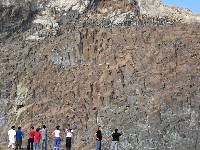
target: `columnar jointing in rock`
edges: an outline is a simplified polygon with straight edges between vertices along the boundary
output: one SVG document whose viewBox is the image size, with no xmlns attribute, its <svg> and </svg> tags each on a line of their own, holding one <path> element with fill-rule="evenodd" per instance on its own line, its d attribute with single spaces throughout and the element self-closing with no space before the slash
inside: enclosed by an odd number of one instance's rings
<svg viewBox="0 0 200 150">
<path fill-rule="evenodd" d="M 103 129 L 103 149 L 109 149 L 109 143 L 107 139 L 115 128 L 119 128 L 123 133 L 120 144 L 121 148 L 126 150 L 141 149 L 139 150 L 154 149 L 163 150 L 172 149 L 181 150 L 196 149 L 200 146 L 199 135 L 199 115 L 200 111 L 199 94 L 199 71 L 200 28 L 199 24 L 194 25 L 190 24 L 186 25 L 180 23 L 184 20 L 182 15 L 172 16 L 164 9 L 177 10 L 163 5 L 158 1 L 127 0 L 119 1 L 112 0 L 102 1 L 63 1 L 59 0 L 53 1 L 38 1 L 29 1 L 22 6 L 21 1 L 14 7 L 15 1 L 2 1 L 0 18 L 1 22 L 0 37 L 0 104 L 1 108 L 0 115 L 0 140 L 3 144 L 6 140 L 7 131 L 13 124 L 22 126 L 26 135 L 31 124 L 36 127 L 46 124 L 50 132 L 59 124 L 62 130 L 70 126 L 75 130 L 73 147 L 77 150 L 94 150 L 95 139 L 94 135 L 97 125 L 101 125 Z M 159 16 L 152 11 L 156 8 L 160 11 Z M 49 146 L 52 146 L 52 141 L 49 141 Z"/>
</svg>

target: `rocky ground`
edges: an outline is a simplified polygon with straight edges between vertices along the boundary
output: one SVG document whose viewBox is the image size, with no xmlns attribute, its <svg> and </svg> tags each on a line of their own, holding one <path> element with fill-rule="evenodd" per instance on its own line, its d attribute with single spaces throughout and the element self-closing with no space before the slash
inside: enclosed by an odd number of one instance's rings
<svg viewBox="0 0 200 150">
<path fill-rule="evenodd" d="M 25 133 L 32 124 L 37 127 L 43 124 L 48 126 L 51 146 L 51 132 L 59 123 L 62 131 L 69 126 L 75 129 L 73 144 L 75 150 L 93 150 L 95 146 L 95 130 L 98 125 L 102 125 L 103 135 L 103 150 L 108 150 L 110 141 L 109 137 L 114 128 L 118 128 L 123 134 L 120 145 L 122 150 L 147 150 L 152 149 L 197 150 L 200 145 L 199 136 L 199 121 L 200 117 L 199 88 L 200 30 L 199 19 L 198 15 L 194 16 L 189 10 L 167 7 L 158 1 L 126 0 L 117 1 L 113 0 L 103 1 L 61 1 L 33 1 L 26 3 L 4 0 L 0 9 L 0 20 L 1 24 L 0 33 L 0 100 L 1 109 L 0 116 L 0 142 L 5 144 L 7 131 L 13 124 L 22 126 Z M 155 16 L 155 7 L 158 7 L 160 14 Z"/>
</svg>

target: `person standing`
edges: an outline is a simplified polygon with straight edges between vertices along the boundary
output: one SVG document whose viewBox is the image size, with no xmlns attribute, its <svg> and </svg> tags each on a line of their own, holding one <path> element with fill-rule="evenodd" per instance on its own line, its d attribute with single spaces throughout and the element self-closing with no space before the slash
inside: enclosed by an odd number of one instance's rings
<svg viewBox="0 0 200 150">
<path fill-rule="evenodd" d="M 118 150 L 119 142 L 119 137 L 123 134 L 119 133 L 118 134 L 118 129 L 115 129 L 115 131 L 112 135 L 112 139 L 111 146 L 110 150 Z"/>
<path fill-rule="evenodd" d="M 71 143 L 73 134 L 73 130 L 71 129 L 66 129 L 66 148 L 67 150 L 71 150 L 72 143 L 71 145 Z"/>
<path fill-rule="evenodd" d="M 45 125 L 43 125 L 43 127 L 40 132 L 41 132 L 42 139 L 41 143 L 42 147 L 42 150 L 47 150 L 47 130 Z"/>
<path fill-rule="evenodd" d="M 53 133 L 54 139 L 54 150 L 59 150 L 61 141 L 60 130 L 59 131 L 60 126 L 56 126 L 56 131 L 55 129 Z"/>
<path fill-rule="evenodd" d="M 16 132 L 16 150 L 19 150 L 17 149 L 21 150 L 22 142 L 23 132 L 22 134 L 21 127 L 18 127 L 18 130 Z"/>
<path fill-rule="evenodd" d="M 9 141 L 8 148 L 12 147 L 12 149 L 15 149 L 15 141 L 16 143 L 15 139 L 16 135 L 15 126 L 12 126 L 10 130 L 8 132 Z"/>
<path fill-rule="evenodd" d="M 33 126 L 32 126 L 29 131 L 28 134 L 28 141 L 27 150 L 33 150 L 34 136 L 35 131 Z"/>
<path fill-rule="evenodd" d="M 37 128 L 34 134 L 34 150 L 38 150 L 39 145 L 41 138 L 41 133 L 39 132 L 40 130 L 40 128 Z"/>
<path fill-rule="evenodd" d="M 101 126 L 99 126 L 97 131 L 96 134 L 96 150 L 101 150 L 101 145 L 102 137 Z"/>
</svg>

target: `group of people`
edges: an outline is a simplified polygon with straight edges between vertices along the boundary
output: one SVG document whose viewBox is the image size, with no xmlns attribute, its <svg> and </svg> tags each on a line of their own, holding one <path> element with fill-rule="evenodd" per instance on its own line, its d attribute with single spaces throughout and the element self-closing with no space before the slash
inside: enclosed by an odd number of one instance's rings
<svg viewBox="0 0 200 150">
<path fill-rule="evenodd" d="M 33 126 L 30 129 L 28 133 L 28 139 L 27 146 L 27 150 L 38 150 L 39 148 L 39 144 L 41 144 L 41 150 L 47 150 L 47 133 L 48 133 L 45 125 L 44 124 L 42 128 L 38 128 L 35 130 Z M 12 126 L 10 130 L 8 131 L 9 141 L 8 148 L 12 147 L 12 149 L 19 150 L 21 150 L 23 136 L 24 136 L 20 126 L 17 130 L 15 130 L 15 126 Z M 60 126 L 56 126 L 56 128 L 53 132 L 52 134 L 54 141 L 54 150 L 59 150 L 60 148 L 61 141 L 60 130 Z M 119 137 L 123 134 L 119 133 L 118 134 L 118 129 L 115 129 L 115 131 L 112 135 L 112 141 L 110 150 L 118 150 L 119 142 Z M 71 150 L 72 144 L 71 145 L 72 141 L 73 131 L 72 129 L 67 129 L 65 130 L 66 138 L 66 148 L 67 150 Z M 101 146 L 102 136 L 101 127 L 99 126 L 97 131 L 96 134 L 96 150 L 101 150 Z"/>
<path fill-rule="evenodd" d="M 47 134 L 47 130 L 45 125 L 44 124 L 42 128 L 38 128 L 35 130 L 33 126 L 30 129 L 28 133 L 28 139 L 27 146 L 27 150 L 38 150 L 39 148 L 39 144 L 41 144 L 41 150 L 47 150 L 47 139 L 48 141 Z M 21 127 L 18 127 L 17 131 L 16 129 L 15 131 L 15 126 L 12 126 L 10 130 L 8 132 L 9 141 L 8 148 L 12 147 L 10 148 L 17 150 L 21 150 L 23 135 L 24 137 L 22 130 L 21 132 Z M 56 128 L 52 133 L 54 141 L 54 150 L 59 150 L 61 142 L 60 130 L 60 126 L 56 126 Z M 69 150 L 71 149 L 71 142 L 73 130 L 71 129 L 66 129 L 66 149 Z"/>
<path fill-rule="evenodd" d="M 122 134 L 123 133 L 118 133 L 118 129 L 115 129 L 114 133 L 112 133 L 112 140 L 110 150 L 119 150 L 119 138 Z M 99 126 L 97 131 L 96 134 L 96 150 L 101 150 L 101 145 L 102 137 L 101 126 Z"/>
</svg>

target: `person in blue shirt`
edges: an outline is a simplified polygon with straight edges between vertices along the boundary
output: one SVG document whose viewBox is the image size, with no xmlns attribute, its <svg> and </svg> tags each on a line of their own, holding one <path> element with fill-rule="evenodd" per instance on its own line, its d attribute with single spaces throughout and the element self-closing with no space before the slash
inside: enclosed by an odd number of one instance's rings
<svg viewBox="0 0 200 150">
<path fill-rule="evenodd" d="M 16 132 L 16 150 L 21 150 L 22 142 L 23 132 L 22 134 L 21 127 L 18 127 L 18 130 Z"/>
</svg>

